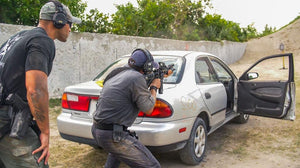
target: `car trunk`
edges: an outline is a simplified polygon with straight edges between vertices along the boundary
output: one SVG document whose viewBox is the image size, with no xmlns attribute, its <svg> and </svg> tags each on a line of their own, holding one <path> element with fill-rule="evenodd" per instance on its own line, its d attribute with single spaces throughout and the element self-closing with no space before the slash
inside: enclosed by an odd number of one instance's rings
<svg viewBox="0 0 300 168">
<path fill-rule="evenodd" d="M 101 89 L 101 87 L 96 84 L 95 81 L 88 81 L 90 82 L 81 83 L 77 85 L 70 86 L 66 88 L 65 89 L 62 99 L 62 103 L 63 111 L 69 112 L 72 114 L 72 118 L 81 118 L 92 119 L 92 116 L 95 110 L 96 110 L 96 106 Z"/>
</svg>

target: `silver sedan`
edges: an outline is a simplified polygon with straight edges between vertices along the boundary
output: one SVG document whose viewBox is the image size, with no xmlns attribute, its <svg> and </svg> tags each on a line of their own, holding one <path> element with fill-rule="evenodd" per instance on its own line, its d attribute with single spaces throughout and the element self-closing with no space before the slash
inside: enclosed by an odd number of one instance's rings
<svg viewBox="0 0 300 168">
<path fill-rule="evenodd" d="M 282 119 L 295 120 L 295 93 L 293 55 L 289 54 L 270 56 L 259 61 L 251 67 L 238 79 L 225 63 L 216 56 L 208 53 L 187 51 L 151 51 L 156 62 L 162 62 L 168 65 L 174 64 L 174 71 L 172 75 L 163 79 L 163 94 L 158 94 L 154 112 L 150 115 L 140 113 L 135 122 L 129 129 L 136 132 L 139 137 L 139 140 L 151 150 L 161 152 L 178 151 L 181 159 L 185 163 L 193 165 L 199 164 L 203 158 L 207 147 L 207 136 L 220 127 L 230 121 L 233 120 L 239 123 L 246 123 L 249 118 L 249 114 Z M 109 72 L 111 72 L 114 68 L 124 66 L 128 62 L 129 54 L 122 57 L 110 65 L 93 80 L 88 82 L 66 87 L 62 99 L 62 113 L 58 116 L 57 121 L 58 129 L 61 136 L 68 140 L 95 146 L 96 144 L 91 133 L 92 119 L 93 114 L 96 108 L 96 104 L 102 88 L 103 81 Z M 260 80 L 261 74 L 256 69 L 252 72 L 253 68 L 262 64 L 262 70 L 266 60 L 288 58 L 288 69 L 283 76 L 287 79 L 272 80 L 266 79 Z M 262 73 L 267 73 L 264 69 Z"/>
</svg>

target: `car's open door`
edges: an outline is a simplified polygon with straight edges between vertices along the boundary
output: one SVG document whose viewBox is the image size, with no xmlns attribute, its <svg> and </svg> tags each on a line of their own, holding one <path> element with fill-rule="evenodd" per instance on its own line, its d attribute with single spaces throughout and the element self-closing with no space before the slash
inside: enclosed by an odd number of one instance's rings
<svg viewBox="0 0 300 168">
<path fill-rule="evenodd" d="M 238 111 L 245 114 L 261 116 L 274 118 L 291 120 L 295 120 L 295 93 L 294 72 L 293 53 L 288 53 L 286 54 L 282 54 L 265 57 L 259 60 L 246 71 L 242 75 L 239 80 L 238 85 Z"/>
</svg>

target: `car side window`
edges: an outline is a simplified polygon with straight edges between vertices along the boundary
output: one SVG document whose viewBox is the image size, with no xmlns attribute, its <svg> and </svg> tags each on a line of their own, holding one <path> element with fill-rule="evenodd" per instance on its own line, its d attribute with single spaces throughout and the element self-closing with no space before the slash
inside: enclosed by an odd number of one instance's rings
<svg viewBox="0 0 300 168">
<path fill-rule="evenodd" d="M 267 59 L 259 63 L 252 68 L 248 73 L 248 80 L 261 81 L 288 81 L 289 79 L 289 61 L 287 57 L 287 56 L 283 57 L 278 57 L 270 59 Z"/>
<path fill-rule="evenodd" d="M 202 83 L 206 83 L 217 82 L 217 80 L 214 74 L 210 68 L 207 63 L 207 59 L 203 58 L 198 58 L 195 62 L 195 79 L 197 84 Z"/>
<path fill-rule="evenodd" d="M 232 79 L 232 77 L 226 69 L 219 63 L 215 60 L 211 60 L 213 66 L 215 71 L 216 71 L 218 78 L 221 81 L 231 81 Z"/>
</svg>

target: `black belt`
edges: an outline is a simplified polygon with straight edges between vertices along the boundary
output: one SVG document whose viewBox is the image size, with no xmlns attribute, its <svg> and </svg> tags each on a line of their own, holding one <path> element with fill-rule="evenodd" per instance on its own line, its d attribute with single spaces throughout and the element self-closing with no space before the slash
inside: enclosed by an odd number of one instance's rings
<svg viewBox="0 0 300 168">
<path fill-rule="evenodd" d="M 100 124 L 95 124 L 96 126 L 96 128 L 103 130 L 111 130 L 112 132 L 114 124 L 108 124 L 102 123 Z M 123 130 L 126 131 L 127 131 L 127 127 L 125 126 L 123 126 Z"/>
</svg>

